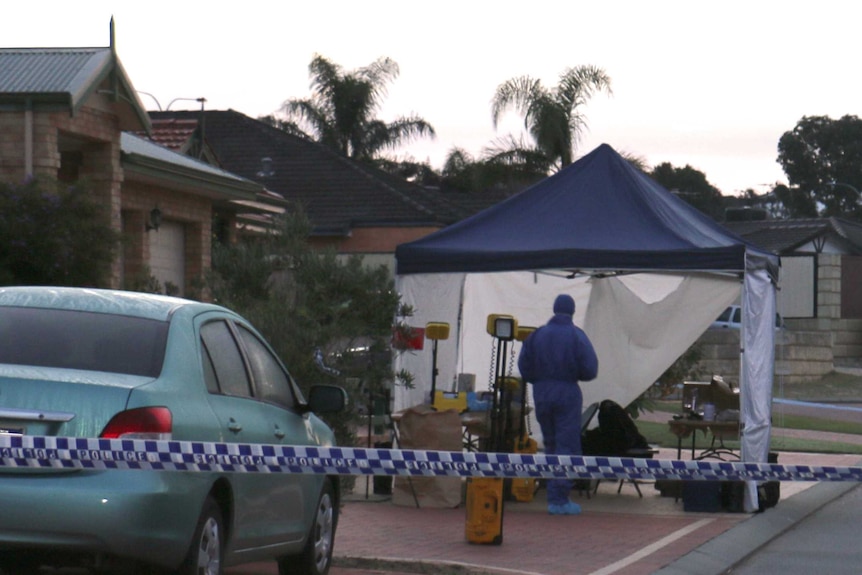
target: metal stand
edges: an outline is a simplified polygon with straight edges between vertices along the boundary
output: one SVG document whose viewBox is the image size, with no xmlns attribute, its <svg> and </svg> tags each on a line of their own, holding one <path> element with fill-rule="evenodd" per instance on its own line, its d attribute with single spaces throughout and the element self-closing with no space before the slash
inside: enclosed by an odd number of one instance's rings
<svg viewBox="0 0 862 575">
<path fill-rule="evenodd" d="M 510 422 L 501 422 L 504 407 L 507 421 L 509 417 L 510 402 L 505 395 L 506 363 L 505 364 L 508 341 L 504 339 L 498 338 L 498 347 L 496 360 L 495 373 L 492 389 L 492 404 L 490 416 L 491 426 L 487 450 L 493 452 L 501 452 L 506 451 L 505 440 L 505 434 Z"/>
</svg>

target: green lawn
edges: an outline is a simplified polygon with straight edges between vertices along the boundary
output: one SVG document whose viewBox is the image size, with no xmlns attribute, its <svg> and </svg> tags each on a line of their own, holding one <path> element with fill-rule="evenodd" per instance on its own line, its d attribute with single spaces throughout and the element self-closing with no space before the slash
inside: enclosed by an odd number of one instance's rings
<svg viewBox="0 0 862 575">
<path fill-rule="evenodd" d="M 788 429 L 808 430 L 862 435 L 862 422 L 855 422 L 839 421 L 828 419 L 776 413 L 773 416 L 773 426 Z"/>
<path fill-rule="evenodd" d="M 780 414 L 774 418 L 773 429 L 788 429 L 807 430 L 862 435 L 862 422 L 837 421 L 832 419 Z M 774 432 L 770 443 L 773 449 L 787 451 L 830 453 L 862 454 L 862 445 L 825 441 L 784 437 Z M 639 429 L 651 444 L 676 449 L 679 439 L 669 431 L 667 424 L 644 421 L 639 419 L 636 422 Z M 667 413 L 669 419 L 674 414 L 680 413 L 680 401 L 654 401 L 653 412 Z M 711 437 L 699 432 L 695 440 L 697 451 L 710 447 Z M 739 449 L 739 441 L 726 441 L 726 445 L 734 449 Z M 683 449 L 690 448 L 692 438 L 685 438 L 683 442 Z"/>
<path fill-rule="evenodd" d="M 835 453 L 862 454 L 862 445 L 784 437 L 773 434 L 771 442 L 771 447 L 776 450 L 821 453 Z M 677 436 L 671 433 L 666 423 L 639 421 L 637 423 L 638 428 L 647 439 L 650 444 L 670 448 L 675 448 L 679 445 Z M 710 447 L 711 435 L 698 433 L 695 440 L 696 450 L 700 451 Z M 691 437 L 683 439 L 682 444 L 683 451 L 690 450 L 691 446 Z M 738 451 L 739 447 L 739 441 L 726 441 L 725 446 Z"/>
</svg>

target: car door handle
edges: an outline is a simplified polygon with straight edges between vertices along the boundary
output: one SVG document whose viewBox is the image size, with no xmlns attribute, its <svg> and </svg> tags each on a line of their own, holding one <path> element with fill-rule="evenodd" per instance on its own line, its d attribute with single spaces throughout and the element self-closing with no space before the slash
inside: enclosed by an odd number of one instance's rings
<svg viewBox="0 0 862 575">
<path fill-rule="evenodd" d="M 242 430 L 242 426 L 235 420 L 231 417 L 228 427 L 229 430 L 235 433 L 239 432 Z"/>
<path fill-rule="evenodd" d="M 284 431 L 282 431 L 276 424 L 274 431 L 274 436 L 278 439 L 283 439 L 286 435 Z"/>
</svg>

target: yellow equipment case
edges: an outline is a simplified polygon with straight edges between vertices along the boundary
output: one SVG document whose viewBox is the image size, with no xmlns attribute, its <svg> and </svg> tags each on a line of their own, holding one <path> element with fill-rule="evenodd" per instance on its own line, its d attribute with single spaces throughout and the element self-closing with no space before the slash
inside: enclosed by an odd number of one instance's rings
<svg viewBox="0 0 862 575">
<path fill-rule="evenodd" d="M 467 411 L 467 393 L 454 391 L 452 392 L 436 390 L 434 395 L 433 402 L 433 407 L 439 411 L 443 411 L 449 409 L 454 409 L 461 413 Z"/>
<path fill-rule="evenodd" d="M 532 478 L 515 478 L 508 480 L 511 481 L 509 489 L 512 499 L 519 502 L 529 502 L 533 500 L 537 487 L 537 481 Z M 514 453 L 533 454 L 537 453 L 537 444 L 536 439 L 526 436 L 515 442 Z"/>
<path fill-rule="evenodd" d="M 501 545 L 503 538 L 502 528 L 503 514 L 503 488 L 504 480 L 500 478 L 469 477 L 466 483 L 466 538 L 469 543 Z"/>
</svg>

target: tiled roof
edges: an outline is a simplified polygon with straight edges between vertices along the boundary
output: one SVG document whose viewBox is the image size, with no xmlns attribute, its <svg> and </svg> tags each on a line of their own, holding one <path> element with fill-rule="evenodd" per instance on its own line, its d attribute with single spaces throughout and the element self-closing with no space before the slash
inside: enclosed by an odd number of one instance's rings
<svg viewBox="0 0 862 575">
<path fill-rule="evenodd" d="M 162 126 L 175 131 L 179 125 L 189 130 L 188 122 L 204 119 L 204 140 L 222 168 L 247 179 L 255 181 L 280 194 L 289 201 L 302 205 L 313 225 L 316 234 L 347 234 L 351 228 L 379 226 L 404 227 L 441 227 L 462 219 L 471 212 L 438 191 L 413 184 L 369 166 L 348 159 L 320 144 L 288 133 L 232 110 L 224 111 L 191 111 L 151 112 L 155 140 L 159 141 Z M 265 165 L 264 158 L 269 158 L 272 163 Z"/>
<path fill-rule="evenodd" d="M 823 218 L 821 219 L 759 220 L 751 221 L 725 222 L 724 224 L 728 229 L 759 247 L 780 255 L 788 254 L 819 237 L 830 237 L 835 241 L 843 243 L 849 253 L 862 253 L 862 224 L 838 218 Z"/>
<path fill-rule="evenodd" d="M 153 131 L 150 139 L 156 143 L 174 151 L 181 151 L 187 144 L 193 135 L 199 123 L 198 118 L 166 118 L 153 121 Z"/>
<path fill-rule="evenodd" d="M 493 206 L 500 202 L 505 200 L 522 190 L 515 191 L 502 187 L 495 187 L 478 192 L 443 191 L 442 194 L 449 202 L 457 206 L 466 217 L 477 213 Z"/>
</svg>

